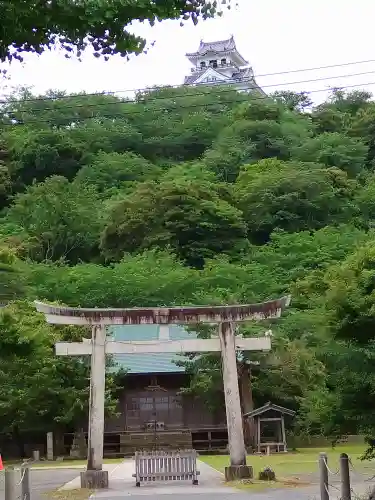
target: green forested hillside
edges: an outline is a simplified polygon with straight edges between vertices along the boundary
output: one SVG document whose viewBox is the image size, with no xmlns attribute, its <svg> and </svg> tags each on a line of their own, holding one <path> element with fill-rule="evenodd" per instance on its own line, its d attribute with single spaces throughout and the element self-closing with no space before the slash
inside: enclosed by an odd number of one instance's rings
<svg viewBox="0 0 375 500">
<path fill-rule="evenodd" d="M 107 95 L 68 95 L 52 91 L 44 96 L 34 96 L 26 91 L 9 99 L 2 108 L 0 125 L 1 283 L 2 302 L 11 301 L 0 317 L 0 374 L 5 383 L 0 384 L 0 430 L 19 433 L 44 427 L 78 426 L 84 416 L 87 393 L 87 370 L 76 361 L 55 359 L 51 347 L 57 338 L 79 338 L 87 332 L 47 326 L 29 304 L 35 298 L 62 302 L 73 306 L 112 307 L 247 303 L 292 293 L 292 306 L 282 319 L 273 325 L 273 350 L 270 354 L 252 357 L 260 362 L 252 375 L 255 402 L 260 405 L 270 399 L 298 410 L 296 432 L 335 434 L 361 432 L 374 436 L 375 343 L 375 103 L 367 92 L 334 92 L 326 103 L 310 109 L 307 96 L 284 92 L 268 98 L 239 94 L 229 88 L 203 88 L 167 88 L 138 93 L 134 102 Z M 199 366 L 218 367 L 218 357 L 209 356 L 187 363 L 193 375 L 190 390 L 219 402 L 221 383 L 215 370 L 198 371 Z M 241 326 L 244 335 L 263 334 L 268 325 Z M 116 398 L 116 381 L 109 377 L 108 410 Z"/>
</svg>

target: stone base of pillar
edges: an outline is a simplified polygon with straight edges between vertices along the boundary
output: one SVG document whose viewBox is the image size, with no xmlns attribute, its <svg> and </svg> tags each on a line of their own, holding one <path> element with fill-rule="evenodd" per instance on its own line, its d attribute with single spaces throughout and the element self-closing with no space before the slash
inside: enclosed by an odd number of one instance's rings
<svg viewBox="0 0 375 500">
<path fill-rule="evenodd" d="M 244 479 L 252 479 L 253 477 L 253 467 L 251 466 L 244 465 L 241 465 L 237 466 L 233 466 L 225 467 L 225 480 L 228 481 L 232 481 Z"/>
<path fill-rule="evenodd" d="M 81 483 L 81 488 L 92 489 L 107 489 L 109 485 L 108 471 L 102 470 L 88 470 L 80 473 Z"/>
</svg>

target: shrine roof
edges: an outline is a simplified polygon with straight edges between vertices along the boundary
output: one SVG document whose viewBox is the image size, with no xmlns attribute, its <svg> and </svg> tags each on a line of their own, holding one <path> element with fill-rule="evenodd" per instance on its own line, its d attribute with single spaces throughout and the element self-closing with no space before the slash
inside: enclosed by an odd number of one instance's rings
<svg viewBox="0 0 375 500">
<path fill-rule="evenodd" d="M 185 359 L 182 355 L 167 353 L 154 353 L 152 354 L 119 354 L 113 355 L 113 359 L 116 364 L 116 368 L 125 370 L 130 374 L 177 373 L 181 373 L 185 372 L 185 368 L 177 365 L 177 361 Z M 157 325 L 142 325 L 130 326 L 116 326 L 108 327 L 108 331 L 114 341 L 144 341 L 157 340 L 159 337 L 159 331 L 160 327 Z M 192 338 L 197 338 L 196 332 L 188 331 L 182 327 L 170 325 L 169 328 L 169 338 L 172 340 L 182 340 Z"/>
<path fill-rule="evenodd" d="M 268 411 L 274 411 L 282 414 L 286 414 L 292 416 L 294 416 L 296 412 L 287 408 L 269 402 L 265 404 L 265 405 L 245 414 L 244 413 L 244 417 L 251 418 L 258 416 L 267 412 Z"/>
</svg>

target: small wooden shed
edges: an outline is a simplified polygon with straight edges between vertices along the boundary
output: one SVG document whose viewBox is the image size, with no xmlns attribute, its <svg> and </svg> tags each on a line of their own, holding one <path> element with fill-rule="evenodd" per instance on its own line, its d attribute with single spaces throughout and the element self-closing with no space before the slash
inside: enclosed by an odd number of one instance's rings
<svg viewBox="0 0 375 500">
<path fill-rule="evenodd" d="M 258 453 L 266 452 L 268 454 L 271 452 L 287 452 L 287 446 L 285 428 L 285 415 L 294 417 L 296 412 L 269 402 L 263 406 L 248 413 L 244 414 L 244 418 L 253 419 L 255 433 L 255 447 Z"/>
</svg>

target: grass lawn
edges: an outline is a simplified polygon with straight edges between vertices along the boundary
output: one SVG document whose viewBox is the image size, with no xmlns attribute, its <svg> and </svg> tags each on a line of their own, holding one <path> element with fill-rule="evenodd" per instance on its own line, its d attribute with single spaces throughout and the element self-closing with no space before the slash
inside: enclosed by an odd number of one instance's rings
<svg viewBox="0 0 375 500">
<path fill-rule="evenodd" d="M 255 481 L 253 485 L 243 485 L 257 489 L 261 489 L 265 487 L 296 486 L 308 485 L 309 481 L 318 476 L 318 458 L 320 452 L 326 452 L 328 456 L 328 466 L 333 471 L 337 471 L 339 467 L 339 457 L 341 453 L 347 453 L 350 457 L 354 466 L 359 470 L 365 471 L 369 469 L 369 475 L 374 469 L 373 463 L 360 461 L 359 458 L 363 453 L 365 449 L 365 445 L 341 445 L 334 448 L 307 448 L 285 454 L 274 454 L 269 456 L 261 455 L 251 455 L 247 457 L 247 463 L 253 466 L 254 470 L 254 478 L 257 479 L 259 471 L 268 466 L 275 470 L 276 478 L 280 481 L 272 484 Z M 220 472 L 224 472 L 225 466 L 229 465 L 229 459 L 228 455 L 205 455 L 198 458 Z"/>
<path fill-rule="evenodd" d="M 73 490 L 54 490 L 49 492 L 43 493 L 43 497 L 47 500 L 87 500 L 94 491 L 89 489 L 75 489 Z"/>
</svg>

